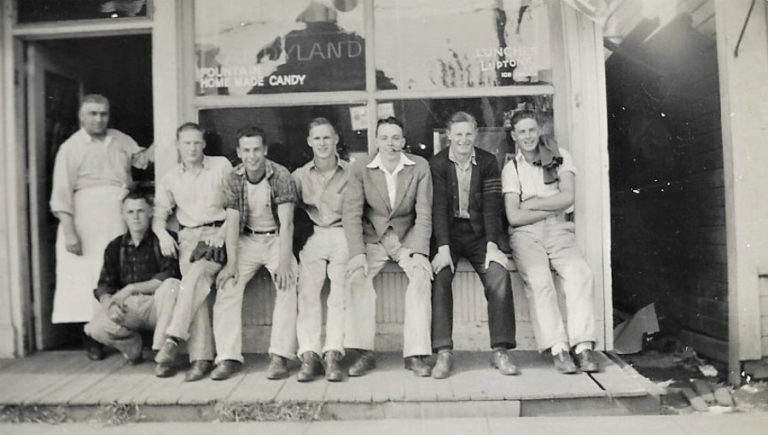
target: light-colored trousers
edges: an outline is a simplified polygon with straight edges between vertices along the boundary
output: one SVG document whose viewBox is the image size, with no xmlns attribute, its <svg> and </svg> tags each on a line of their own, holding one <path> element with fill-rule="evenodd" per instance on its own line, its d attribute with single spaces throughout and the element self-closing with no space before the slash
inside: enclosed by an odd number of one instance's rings
<svg viewBox="0 0 768 435">
<path fill-rule="evenodd" d="M 218 292 L 213 308 L 214 326 L 214 333 L 216 344 L 217 362 L 229 359 L 243 362 L 242 349 L 242 306 L 245 289 L 248 283 L 262 266 L 266 267 L 273 279 L 280 257 L 278 235 L 241 234 L 238 240 L 238 280 L 229 280 Z M 296 330 L 297 308 L 297 290 L 295 281 L 291 286 L 282 290 L 277 288 L 272 320 L 269 353 L 292 359 L 296 356 L 297 345 Z M 296 260 L 292 255 L 292 268 L 295 277 L 299 269 Z"/>
<path fill-rule="evenodd" d="M 218 263 L 202 259 L 190 264 L 189 258 L 197 244 L 218 232 L 221 228 L 207 227 L 185 228 L 179 232 L 179 265 L 182 276 L 180 288 L 171 319 L 167 325 L 158 324 L 157 328 L 162 328 L 166 334 L 171 335 L 186 341 L 190 356 L 190 361 L 213 359 L 213 336 L 212 332 L 209 305 L 209 297 L 215 277 L 222 266 Z"/>
<path fill-rule="evenodd" d="M 530 311 L 539 350 L 542 351 L 561 343 L 572 346 L 584 342 L 596 342 L 595 325 L 593 275 L 584 257 L 576 244 L 573 222 L 566 221 L 563 215 L 556 215 L 535 223 L 514 228 L 510 237 L 513 258 L 522 279 L 529 302 Z M 558 301 L 558 296 L 550 268 L 555 270 L 561 280 L 561 284 L 565 299 L 567 322 L 567 335 Z"/>
<path fill-rule="evenodd" d="M 299 271 L 297 335 L 299 347 L 299 355 L 309 351 L 321 355 L 325 352 L 333 350 L 344 353 L 344 340 L 345 306 L 347 297 L 346 270 L 348 259 L 348 250 L 343 228 L 329 228 L 315 226 L 313 235 L 309 238 L 299 255 Z M 321 337 L 322 323 L 322 310 L 321 291 L 327 274 L 330 281 L 330 289 L 327 301 L 326 334 L 324 348 Z"/>
<path fill-rule="evenodd" d="M 431 273 L 413 266 L 409 250 L 401 246 L 396 234 L 391 230 L 386 232 L 380 243 L 366 245 L 367 275 L 357 272 L 348 278 L 349 298 L 347 302 L 345 333 L 345 347 L 358 349 L 373 350 L 376 330 L 376 293 L 372 280 L 381 270 L 389 259 L 398 262 L 409 280 L 405 295 L 405 316 L 403 328 L 403 357 L 431 355 Z"/>
<path fill-rule="evenodd" d="M 128 358 L 134 358 L 141 352 L 142 346 L 141 336 L 138 331 L 154 331 L 152 349 L 157 350 L 162 346 L 164 338 L 164 332 L 155 326 L 159 323 L 167 323 L 173 311 L 180 285 L 180 281 L 174 278 L 168 278 L 155 291 L 153 295 L 143 294 L 132 295 L 125 298 L 124 302 L 125 310 L 124 320 L 118 323 L 109 318 L 107 309 L 100 305 L 94 314 L 93 320 L 85 325 L 84 329 L 85 333 L 97 341 L 105 345 L 114 347 Z"/>
</svg>

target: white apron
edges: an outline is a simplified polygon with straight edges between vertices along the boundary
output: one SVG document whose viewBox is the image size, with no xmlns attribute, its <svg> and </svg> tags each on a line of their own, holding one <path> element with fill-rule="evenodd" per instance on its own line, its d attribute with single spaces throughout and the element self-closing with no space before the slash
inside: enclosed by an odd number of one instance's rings
<svg viewBox="0 0 768 435">
<path fill-rule="evenodd" d="M 82 255 L 78 256 L 66 251 L 66 244 L 61 224 L 58 229 L 56 244 L 56 284 L 52 323 L 90 322 L 94 312 L 99 303 L 92 294 L 97 285 L 103 262 L 104 250 L 110 241 L 126 231 L 121 215 L 122 199 L 127 192 L 126 188 L 114 186 L 96 186 L 76 191 L 74 197 L 74 217 L 75 227 L 81 241 Z"/>
</svg>

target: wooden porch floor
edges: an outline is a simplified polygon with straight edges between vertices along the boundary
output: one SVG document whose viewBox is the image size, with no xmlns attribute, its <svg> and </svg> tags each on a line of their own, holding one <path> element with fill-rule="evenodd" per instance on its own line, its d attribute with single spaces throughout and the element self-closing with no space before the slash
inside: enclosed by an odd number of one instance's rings
<svg viewBox="0 0 768 435">
<path fill-rule="evenodd" d="M 530 414 L 519 410 L 533 404 L 543 405 L 529 409 L 551 409 L 556 403 L 573 410 L 573 404 L 580 403 L 588 408 L 590 403 L 613 403 L 628 399 L 649 399 L 648 381 L 627 366 L 622 366 L 601 353 L 604 371 L 597 374 L 560 375 L 554 369 L 549 360 L 532 351 L 514 351 L 514 359 L 522 371 L 519 376 L 502 376 L 489 366 L 489 352 L 457 352 L 454 374 L 446 380 L 418 378 L 403 369 L 401 355 L 393 353 L 377 353 L 377 370 L 363 377 L 347 379 L 339 383 L 330 383 L 320 379 L 310 383 L 299 383 L 296 379 L 297 365 L 292 366 L 292 376 L 280 381 L 266 380 L 267 355 L 248 355 L 243 371 L 227 381 L 204 380 L 192 383 L 183 382 L 183 371 L 168 379 L 159 379 L 153 376 L 154 363 L 146 362 L 137 366 L 128 366 L 121 356 L 113 353 L 104 361 L 90 362 L 82 351 L 53 351 L 38 353 L 22 359 L 0 360 L 0 405 L 91 407 L 117 403 L 147 406 L 199 406 L 225 402 L 238 403 L 275 402 L 323 402 L 327 405 L 338 404 L 361 405 L 430 403 L 454 403 L 454 408 L 463 402 L 506 403 L 517 415 Z"/>
</svg>

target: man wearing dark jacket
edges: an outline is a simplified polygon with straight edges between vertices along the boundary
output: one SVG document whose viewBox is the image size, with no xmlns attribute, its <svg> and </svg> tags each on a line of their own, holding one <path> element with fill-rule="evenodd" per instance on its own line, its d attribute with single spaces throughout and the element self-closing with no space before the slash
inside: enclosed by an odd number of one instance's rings
<svg viewBox="0 0 768 435">
<path fill-rule="evenodd" d="M 457 112 L 449 119 L 447 127 L 450 146 L 433 157 L 430 162 L 434 188 L 433 203 L 433 233 L 436 250 L 431 265 L 435 274 L 432 296 L 432 346 L 438 357 L 431 376 L 440 379 L 449 377 L 453 363 L 453 347 L 452 334 L 453 312 L 452 283 L 457 261 L 466 257 L 478 274 L 483 285 L 487 302 L 491 346 L 493 350 L 491 362 L 502 374 L 513 375 L 519 373 L 507 350 L 516 347 L 514 305 L 506 255 L 499 249 L 497 241 L 503 236 L 501 218 L 503 211 L 500 173 L 496 159 L 492 154 L 474 146 L 477 135 L 477 125 L 474 116 L 464 112 Z"/>
</svg>

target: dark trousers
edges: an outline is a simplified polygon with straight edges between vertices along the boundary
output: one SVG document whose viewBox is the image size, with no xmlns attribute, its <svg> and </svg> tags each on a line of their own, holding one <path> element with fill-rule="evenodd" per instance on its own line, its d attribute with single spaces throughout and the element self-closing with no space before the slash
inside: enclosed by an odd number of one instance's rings
<svg viewBox="0 0 768 435">
<path fill-rule="evenodd" d="M 475 235 L 468 220 L 453 219 L 449 246 L 454 266 L 460 258 L 466 258 L 478 274 L 483 285 L 487 304 L 491 347 L 516 348 L 516 334 L 514 302 L 509 273 L 506 268 L 493 261 L 487 270 L 484 267 L 487 240 Z M 449 267 L 445 267 L 435 275 L 432 287 L 432 346 L 434 351 L 453 348 L 452 332 L 453 328 L 453 300 L 452 287 L 453 273 Z"/>
</svg>

